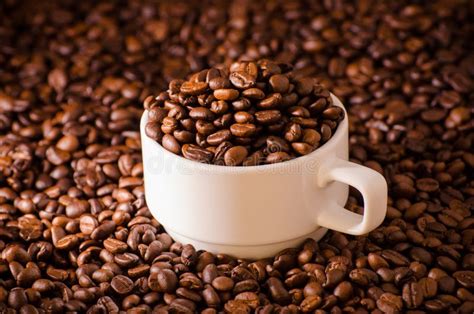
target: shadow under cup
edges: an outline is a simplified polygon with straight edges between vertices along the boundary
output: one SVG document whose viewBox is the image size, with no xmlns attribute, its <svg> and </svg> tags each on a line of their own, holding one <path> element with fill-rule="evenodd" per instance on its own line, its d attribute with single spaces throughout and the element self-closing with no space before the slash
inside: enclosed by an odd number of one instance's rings
<svg viewBox="0 0 474 314">
<path fill-rule="evenodd" d="M 348 197 L 348 185 L 342 182 L 328 181 L 333 162 L 338 161 L 348 163 L 348 123 L 347 112 L 330 140 L 312 153 L 285 162 L 267 165 L 244 167 L 231 167 L 205 164 L 189 160 L 168 151 L 155 141 L 145 135 L 144 129 L 147 122 L 147 111 L 142 116 L 140 125 L 144 168 L 145 194 L 149 210 L 175 241 L 192 244 L 196 249 L 232 255 L 241 258 L 257 259 L 272 256 L 285 248 L 298 246 L 307 238 L 318 240 L 326 233 L 327 229 L 322 227 L 320 217 L 324 217 L 325 226 L 337 226 L 337 220 L 343 218 L 352 224 L 364 222 L 361 216 L 342 209 Z M 334 104 L 344 109 L 343 104 L 332 94 Z M 335 213 L 334 219 L 330 216 L 332 211 Z"/>
</svg>

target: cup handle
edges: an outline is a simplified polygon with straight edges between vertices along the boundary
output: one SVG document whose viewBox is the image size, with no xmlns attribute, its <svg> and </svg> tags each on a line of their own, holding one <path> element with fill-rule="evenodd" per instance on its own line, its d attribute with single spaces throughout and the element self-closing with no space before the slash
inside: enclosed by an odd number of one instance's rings
<svg viewBox="0 0 474 314">
<path fill-rule="evenodd" d="M 384 220 L 387 209 L 387 184 L 383 176 L 379 173 L 367 167 L 338 158 L 332 160 L 323 164 L 318 172 L 317 183 L 318 187 L 324 187 L 334 181 L 338 181 L 353 186 L 361 192 L 364 200 L 364 215 L 354 213 L 346 209 L 335 202 L 326 206 L 319 212 L 316 220 L 318 225 L 334 230 L 353 235 L 360 235 L 368 233 L 380 225 Z"/>
</svg>

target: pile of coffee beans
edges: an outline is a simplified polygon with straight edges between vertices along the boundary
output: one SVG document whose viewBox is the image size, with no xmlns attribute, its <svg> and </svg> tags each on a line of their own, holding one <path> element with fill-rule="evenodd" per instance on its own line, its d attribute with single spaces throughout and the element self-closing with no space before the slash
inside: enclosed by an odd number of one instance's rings
<svg viewBox="0 0 474 314">
<path fill-rule="evenodd" d="M 163 1 L 133 0 L 116 2 L 0 0 L 0 313 L 164 313 L 168 312 L 241 313 L 474 313 L 474 153 L 474 55 L 474 1 L 453 0 L 415 1 L 330 0 L 320 1 Z M 350 159 L 381 172 L 389 184 L 388 214 L 382 226 L 365 236 L 355 237 L 331 231 L 318 243 L 308 240 L 302 246 L 282 251 L 273 258 L 248 262 L 174 242 L 149 212 L 144 198 L 139 128 L 142 105 L 148 95 L 159 95 L 172 81 L 207 68 L 231 65 L 234 61 L 263 59 L 293 64 L 293 78 L 312 77 L 342 100 L 349 112 Z M 353 190 L 345 208 L 361 213 L 364 200 Z"/>
<path fill-rule="evenodd" d="M 146 135 L 160 143 L 165 149 L 194 161 L 230 166 L 251 166 L 281 162 L 309 153 L 330 139 L 344 115 L 343 109 L 333 104 L 329 91 L 310 78 L 293 79 L 291 72 L 292 65 L 264 60 L 256 62 L 235 62 L 228 68 L 216 68 L 206 69 L 191 75 L 188 80 L 175 79 L 170 82 L 168 91 L 146 98 L 144 105 L 148 112 L 148 122 L 145 128 Z"/>
</svg>

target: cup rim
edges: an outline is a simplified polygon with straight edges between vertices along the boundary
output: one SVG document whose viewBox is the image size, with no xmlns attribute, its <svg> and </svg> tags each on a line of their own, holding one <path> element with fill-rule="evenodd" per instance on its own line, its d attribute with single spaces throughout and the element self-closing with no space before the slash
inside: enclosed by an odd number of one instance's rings
<svg viewBox="0 0 474 314">
<path fill-rule="evenodd" d="M 344 137 L 344 133 L 348 131 L 348 117 L 346 109 L 342 103 L 334 94 L 330 93 L 330 95 L 335 105 L 343 109 L 344 113 L 344 118 L 339 124 L 333 136 L 325 143 L 312 152 L 306 155 L 297 157 L 287 161 L 270 164 L 251 166 L 228 166 L 203 163 L 187 159 L 183 156 L 177 155 L 167 150 L 160 144 L 146 135 L 144 129 L 148 120 L 147 109 L 142 114 L 140 130 L 142 139 L 142 146 L 146 145 L 145 140 L 153 147 L 152 149 L 157 150 L 167 158 L 169 158 L 175 162 L 181 163 L 189 169 L 196 169 L 213 172 L 234 174 L 270 170 L 274 171 L 296 166 L 300 163 L 303 163 L 331 150 L 335 150 L 335 147 L 340 140 Z"/>
</svg>

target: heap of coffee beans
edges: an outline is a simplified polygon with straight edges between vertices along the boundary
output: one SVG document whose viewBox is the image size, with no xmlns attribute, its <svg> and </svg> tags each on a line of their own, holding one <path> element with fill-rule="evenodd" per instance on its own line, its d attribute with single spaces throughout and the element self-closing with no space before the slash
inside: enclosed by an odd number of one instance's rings
<svg viewBox="0 0 474 314">
<path fill-rule="evenodd" d="M 0 313 L 216 313 L 221 312 L 236 313 L 474 313 L 474 155 L 472 149 L 474 145 L 474 41 L 470 40 L 474 31 L 474 1 L 374 1 L 368 0 L 282 1 L 155 1 L 143 0 L 115 2 L 2 0 L 0 4 Z M 223 63 L 227 67 L 236 61 L 263 59 L 293 64 L 293 78 L 313 77 L 342 100 L 349 115 L 350 159 L 382 173 L 389 184 L 388 213 L 383 225 L 367 235 L 356 237 L 330 231 L 319 243 L 309 240 L 297 248 L 284 250 L 272 258 L 256 261 L 245 261 L 174 242 L 147 209 L 143 191 L 139 122 L 145 98 L 166 89 L 170 81 Z M 352 189 L 346 208 L 360 214 L 364 200 Z"/>
<path fill-rule="evenodd" d="M 324 88 L 311 78 L 300 78 L 294 79 L 291 73 L 292 65 L 262 60 L 257 62 L 235 62 L 228 68 L 216 68 L 206 69 L 194 74 L 187 80 L 171 80 L 167 92 L 160 93 L 157 97 L 147 97 L 144 104 L 148 112 L 148 122 L 145 129 L 147 136 L 159 142 L 165 149 L 194 161 L 230 166 L 250 166 L 277 163 L 308 154 L 330 139 L 344 115 L 343 109 L 333 104 L 328 90 Z"/>
</svg>

